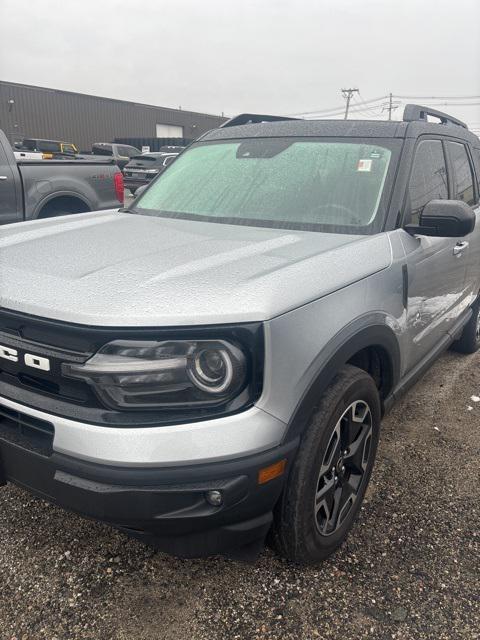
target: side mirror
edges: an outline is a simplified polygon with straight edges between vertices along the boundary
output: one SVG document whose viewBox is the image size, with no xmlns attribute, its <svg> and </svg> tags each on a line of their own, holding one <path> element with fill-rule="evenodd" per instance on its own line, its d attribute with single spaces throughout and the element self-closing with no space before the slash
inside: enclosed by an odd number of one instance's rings
<svg viewBox="0 0 480 640">
<path fill-rule="evenodd" d="M 471 233 L 475 226 L 476 218 L 472 209 L 465 202 L 458 200 L 432 200 L 425 205 L 420 217 L 420 223 L 418 226 L 414 225 L 406 225 L 405 229 L 408 233 L 428 236 L 441 237 L 462 237 Z"/>
</svg>

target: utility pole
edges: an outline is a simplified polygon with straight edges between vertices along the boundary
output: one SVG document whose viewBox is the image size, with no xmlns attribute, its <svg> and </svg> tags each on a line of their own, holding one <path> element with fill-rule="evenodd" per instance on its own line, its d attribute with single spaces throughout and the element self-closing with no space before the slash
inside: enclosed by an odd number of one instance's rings
<svg viewBox="0 0 480 640">
<path fill-rule="evenodd" d="M 359 93 L 359 89 L 357 88 L 350 88 L 346 89 L 341 89 L 342 94 L 345 99 L 346 99 L 346 105 L 344 117 L 345 120 L 348 119 L 348 116 L 350 104 L 352 97 L 354 93 Z"/>
<path fill-rule="evenodd" d="M 393 101 L 393 95 L 390 91 L 389 96 L 389 98 L 388 103 L 384 103 L 382 106 L 382 111 L 388 111 L 388 120 L 391 121 L 392 117 L 392 112 L 398 108 L 399 104 L 394 104 Z"/>
</svg>

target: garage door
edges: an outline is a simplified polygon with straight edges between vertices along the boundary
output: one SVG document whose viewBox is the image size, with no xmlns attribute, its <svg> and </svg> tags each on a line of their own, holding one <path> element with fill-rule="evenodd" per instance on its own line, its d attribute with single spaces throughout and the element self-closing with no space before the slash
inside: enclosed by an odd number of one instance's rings
<svg viewBox="0 0 480 640">
<path fill-rule="evenodd" d="M 183 138 L 184 136 L 183 131 L 183 127 L 181 126 L 162 124 L 156 124 L 156 138 Z"/>
</svg>

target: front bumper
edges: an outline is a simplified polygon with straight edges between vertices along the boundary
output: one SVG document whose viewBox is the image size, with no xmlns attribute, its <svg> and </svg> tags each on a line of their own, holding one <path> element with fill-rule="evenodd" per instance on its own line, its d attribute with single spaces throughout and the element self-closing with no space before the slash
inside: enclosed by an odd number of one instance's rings
<svg viewBox="0 0 480 640">
<path fill-rule="evenodd" d="M 12 482 L 64 508 L 111 525 L 152 544 L 164 551 L 184 557 L 196 557 L 229 552 L 264 538 L 272 522 L 272 511 L 280 495 L 297 447 L 296 441 L 279 447 L 277 438 L 283 431 L 272 416 L 254 408 L 234 416 L 184 425 L 143 428 L 116 428 L 69 421 L 25 406 L 0 397 L 0 482 Z M 259 470 L 285 459 L 288 465 L 282 475 L 264 484 L 257 483 Z M 206 500 L 206 493 L 212 490 L 221 491 L 223 499 L 221 506 L 213 506 Z M 274 437 L 274 443 L 267 448 L 266 443 Z"/>
<path fill-rule="evenodd" d="M 80 514 L 109 524 L 154 545 L 162 551 L 183 557 L 199 557 L 230 552 L 263 540 L 272 522 L 272 511 L 280 495 L 297 446 L 296 441 L 263 453 L 232 461 L 198 465 L 164 468 L 136 468 L 107 466 L 79 460 L 53 452 L 50 456 L 38 451 L 28 449 L 12 439 L 7 439 L 3 429 L 0 435 L 0 482 L 12 482 L 59 506 Z M 262 485 L 258 484 L 258 471 L 282 459 L 288 460 L 284 474 Z M 208 490 L 222 491 L 223 501 L 222 506 L 211 506 L 205 497 Z"/>
</svg>

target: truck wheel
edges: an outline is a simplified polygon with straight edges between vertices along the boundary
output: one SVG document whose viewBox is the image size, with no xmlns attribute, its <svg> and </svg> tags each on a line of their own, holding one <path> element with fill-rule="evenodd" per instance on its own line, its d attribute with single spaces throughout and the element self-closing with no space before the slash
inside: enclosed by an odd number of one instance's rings
<svg viewBox="0 0 480 640">
<path fill-rule="evenodd" d="M 480 347 L 480 298 L 478 298 L 472 306 L 472 315 L 469 321 L 465 326 L 459 339 L 452 344 L 452 349 L 458 352 L 469 354 L 475 353 Z"/>
<path fill-rule="evenodd" d="M 276 509 L 272 540 L 277 550 L 290 560 L 304 564 L 316 563 L 330 556 L 345 539 L 359 511 L 372 471 L 378 442 L 381 414 L 379 394 L 373 379 L 364 371 L 351 365 L 345 365 L 339 372 L 324 394 L 314 415 L 305 433 L 281 499 Z"/>
</svg>

